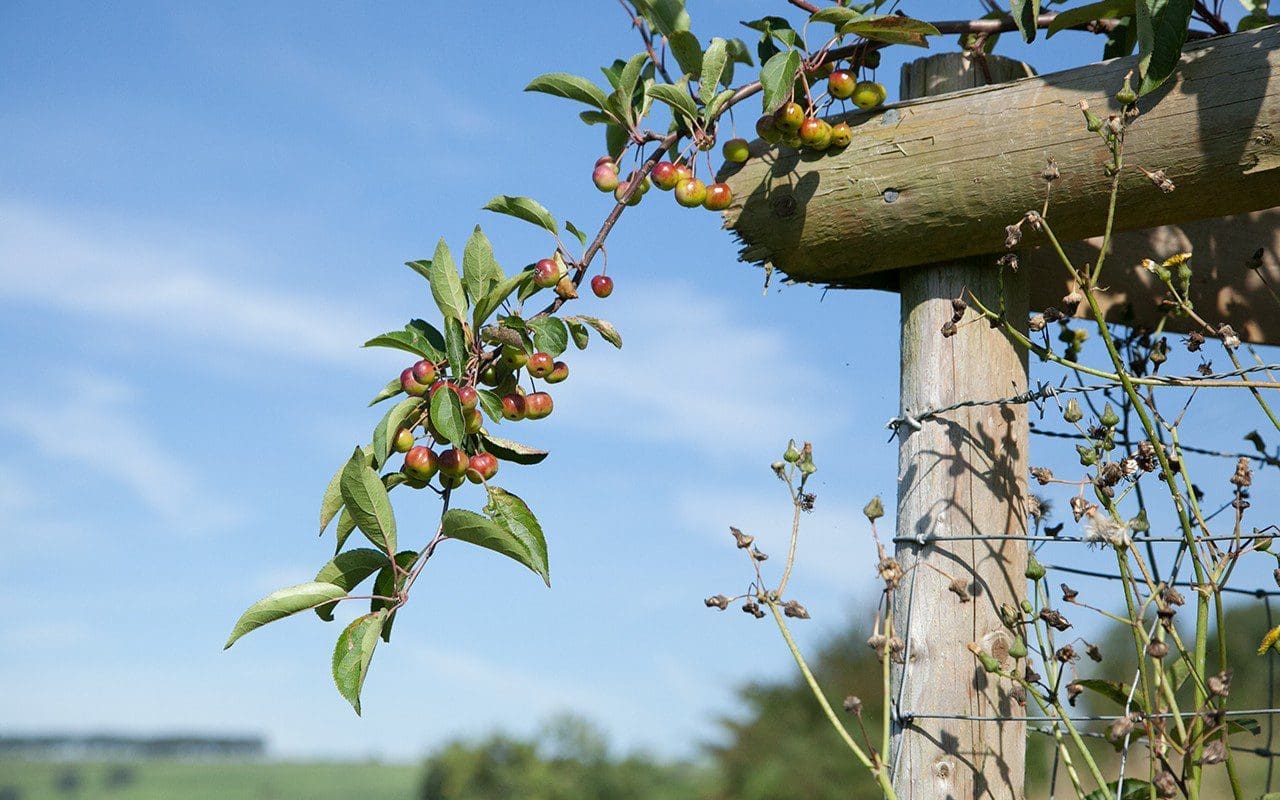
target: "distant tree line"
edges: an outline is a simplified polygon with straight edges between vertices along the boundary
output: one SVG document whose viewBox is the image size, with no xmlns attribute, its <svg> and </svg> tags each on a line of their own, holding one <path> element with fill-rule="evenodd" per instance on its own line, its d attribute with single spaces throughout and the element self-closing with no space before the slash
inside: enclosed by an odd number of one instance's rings
<svg viewBox="0 0 1280 800">
<path fill-rule="evenodd" d="M 143 737 L 109 734 L 86 735 L 0 735 L 0 757 L 54 759 L 108 758 L 131 759 L 188 758 L 255 759 L 265 755 L 265 739 L 255 736 L 233 737 L 213 737 L 197 735 L 179 735 L 152 737 Z"/>
</svg>

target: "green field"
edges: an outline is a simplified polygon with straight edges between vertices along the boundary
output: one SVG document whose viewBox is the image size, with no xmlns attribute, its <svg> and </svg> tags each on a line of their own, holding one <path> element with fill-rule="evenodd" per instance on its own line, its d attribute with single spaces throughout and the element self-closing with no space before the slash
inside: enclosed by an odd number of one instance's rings
<svg viewBox="0 0 1280 800">
<path fill-rule="evenodd" d="M 410 800 L 415 797 L 420 774 L 418 766 L 365 763 L 197 763 L 158 761 L 120 763 L 20 761 L 0 760 L 0 800 L 158 800 L 351 800 Z M 78 779 L 78 788 L 60 784 L 74 774 Z"/>
</svg>

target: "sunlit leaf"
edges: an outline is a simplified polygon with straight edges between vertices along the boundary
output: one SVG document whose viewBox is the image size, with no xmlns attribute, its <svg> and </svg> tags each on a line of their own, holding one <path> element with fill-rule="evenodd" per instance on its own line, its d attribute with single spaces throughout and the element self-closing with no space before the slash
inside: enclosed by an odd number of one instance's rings
<svg viewBox="0 0 1280 800">
<path fill-rule="evenodd" d="M 524 89 L 528 92 L 540 92 L 581 102 L 601 110 L 605 108 L 605 93 L 595 84 L 585 78 L 567 73 L 549 73 L 534 78 Z"/>
<path fill-rule="evenodd" d="M 330 583 L 310 582 L 279 590 L 253 604 L 244 612 L 235 625 L 224 647 L 229 648 L 242 636 L 264 625 L 291 615 L 317 607 L 345 596 L 347 592 L 339 586 Z"/>
<path fill-rule="evenodd" d="M 490 200 L 483 208 L 487 210 L 515 217 L 544 228 L 554 235 L 558 233 L 558 226 L 555 219 L 548 210 L 532 198 L 506 195 L 499 195 Z"/>
<path fill-rule="evenodd" d="M 371 542 L 384 551 L 393 552 L 396 546 L 396 525 L 387 490 L 376 471 L 370 467 L 361 449 L 357 448 L 343 470 L 340 486 L 345 508 L 357 526 Z"/>
<path fill-rule="evenodd" d="M 355 619 L 338 638 L 333 656 L 332 667 L 334 680 L 340 694 L 350 702 L 357 714 L 361 713 L 360 695 L 387 613 L 384 609 Z"/>
</svg>

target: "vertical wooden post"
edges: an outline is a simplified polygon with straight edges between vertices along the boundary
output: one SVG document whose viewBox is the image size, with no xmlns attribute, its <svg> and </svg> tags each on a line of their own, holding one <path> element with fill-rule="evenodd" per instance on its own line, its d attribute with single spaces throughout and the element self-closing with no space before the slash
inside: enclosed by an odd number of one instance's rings
<svg viewBox="0 0 1280 800">
<path fill-rule="evenodd" d="M 895 553 L 906 574 L 894 596 L 894 634 L 904 640 L 904 663 L 894 668 L 894 694 L 899 700 L 890 765 L 896 765 L 893 782 L 899 800 L 1018 800 L 1024 798 L 1025 722 L 939 719 L 929 716 L 1018 717 L 1025 715 L 1007 683 L 983 672 L 966 646 L 974 642 L 1008 666 L 1011 638 L 998 613 L 1002 603 L 1017 607 L 1025 595 L 1026 542 L 999 538 L 1027 533 L 1028 426 L 1026 406 L 993 405 L 961 409 L 925 423 L 920 430 L 901 429 L 897 521 L 898 542 Z M 961 326 L 955 335 L 945 339 L 939 331 L 953 316 L 952 300 L 973 291 L 989 308 L 1000 302 L 999 254 L 911 268 L 901 272 L 901 405 L 904 415 L 967 400 L 996 399 L 1027 389 L 1027 354 L 983 321 Z M 917 97 L 986 84 L 986 73 L 960 53 L 921 58 L 902 68 L 903 97 Z M 1027 290 L 1024 277 L 1005 269 L 1003 293 L 1009 320 L 1026 324 Z M 1020 62 L 989 56 L 987 65 L 994 82 L 1031 74 Z M 963 583 L 971 599 L 965 602 L 947 588 L 954 578 Z M 989 538 L 946 542 L 946 537 L 978 535 Z"/>
</svg>

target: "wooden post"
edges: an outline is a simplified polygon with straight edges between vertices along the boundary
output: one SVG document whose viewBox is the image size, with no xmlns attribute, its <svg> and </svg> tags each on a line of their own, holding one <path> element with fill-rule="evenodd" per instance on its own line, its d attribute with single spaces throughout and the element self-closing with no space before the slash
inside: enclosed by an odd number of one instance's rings
<svg viewBox="0 0 1280 800">
<path fill-rule="evenodd" d="M 961 409 L 914 430 L 901 428 L 897 535 L 918 541 L 897 544 L 895 555 L 906 572 L 893 602 L 894 634 L 904 640 L 904 663 L 894 668 L 894 695 L 900 698 L 890 760 L 897 797 L 906 800 L 1023 800 L 1026 723 L 927 718 L 931 715 L 1020 717 L 1025 711 L 1011 694 L 1011 685 L 986 674 L 966 646 L 973 642 L 1008 666 L 1011 638 L 998 613 L 1002 603 L 1017 607 L 1025 595 L 1026 542 L 1001 540 L 1001 535 L 1027 533 L 1028 428 L 1026 407 L 996 405 Z M 1027 354 L 984 322 L 962 325 L 955 335 L 944 339 L 940 330 L 953 316 L 952 300 L 972 291 L 991 307 L 998 305 L 1001 289 L 998 253 L 901 270 L 901 404 L 904 415 L 961 401 L 1003 398 L 1027 389 Z M 985 83 L 983 72 L 958 52 L 921 59 L 903 67 L 903 96 L 952 91 Z M 1004 270 L 1003 297 L 1009 320 L 1026 324 L 1028 304 L 1025 275 Z M 990 56 L 987 65 L 995 82 L 1026 76 L 1026 66 L 1014 61 Z M 965 603 L 948 588 L 954 578 L 963 584 L 971 598 Z M 983 540 L 927 542 L 931 537 L 986 536 Z"/>
</svg>

